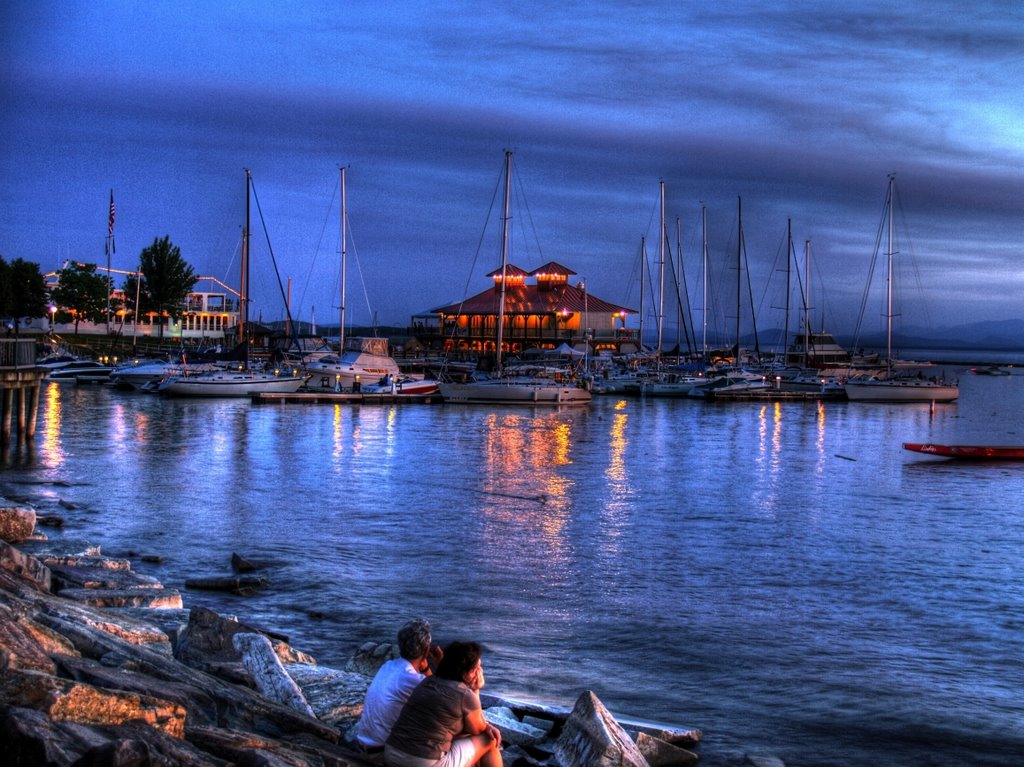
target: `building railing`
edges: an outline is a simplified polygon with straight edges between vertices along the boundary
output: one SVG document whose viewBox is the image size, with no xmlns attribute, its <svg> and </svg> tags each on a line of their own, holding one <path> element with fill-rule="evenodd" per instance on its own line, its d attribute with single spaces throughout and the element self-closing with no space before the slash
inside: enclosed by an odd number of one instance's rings
<svg viewBox="0 0 1024 767">
<path fill-rule="evenodd" d="M 36 342 L 34 338 L 0 338 L 0 369 L 15 369 L 35 366 L 36 350 Z"/>
</svg>

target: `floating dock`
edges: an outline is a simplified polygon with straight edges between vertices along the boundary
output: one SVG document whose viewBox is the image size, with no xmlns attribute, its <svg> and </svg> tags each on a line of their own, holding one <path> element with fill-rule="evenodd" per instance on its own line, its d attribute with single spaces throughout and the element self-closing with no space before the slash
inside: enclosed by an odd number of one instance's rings
<svg viewBox="0 0 1024 767">
<path fill-rule="evenodd" d="M 442 399 L 439 393 L 425 394 L 373 393 L 352 392 L 348 391 L 342 392 L 326 391 L 322 392 L 312 391 L 299 391 L 292 393 L 254 392 L 251 396 L 252 404 L 374 404 L 415 403 L 419 404 L 440 403 Z"/>
</svg>

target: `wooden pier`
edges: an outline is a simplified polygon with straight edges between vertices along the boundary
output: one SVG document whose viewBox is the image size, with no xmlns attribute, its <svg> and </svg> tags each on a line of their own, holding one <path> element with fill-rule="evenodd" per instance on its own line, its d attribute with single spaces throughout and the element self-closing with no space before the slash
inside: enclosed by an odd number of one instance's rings
<svg viewBox="0 0 1024 767">
<path fill-rule="evenodd" d="M 35 434 L 41 384 L 49 371 L 35 367 L 35 338 L 2 338 L 0 342 L 0 409 L 0 448 L 6 453 L 10 446 L 13 433 L 19 442 L 31 442 Z"/>
</svg>

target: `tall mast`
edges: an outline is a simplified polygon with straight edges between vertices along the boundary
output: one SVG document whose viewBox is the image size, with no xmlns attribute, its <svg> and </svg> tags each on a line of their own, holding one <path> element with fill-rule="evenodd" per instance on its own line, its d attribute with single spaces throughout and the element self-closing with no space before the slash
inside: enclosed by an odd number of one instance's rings
<svg viewBox="0 0 1024 767">
<path fill-rule="evenodd" d="M 810 286 L 811 282 L 810 269 L 811 241 L 809 239 L 805 241 L 805 273 L 804 300 L 804 367 L 806 367 L 810 351 L 810 335 L 811 331 L 810 320 Z"/>
<path fill-rule="evenodd" d="M 660 208 L 660 238 L 659 257 L 660 279 L 659 299 L 657 315 L 657 353 L 660 358 L 662 352 L 663 334 L 663 317 L 665 270 L 665 246 L 666 238 L 665 207 L 665 186 L 664 181 L 660 179 L 659 184 Z"/>
<path fill-rule="evenodd" d="M 739 363 L 740 347 L 741 313 L 742 287 L 742 259 L 743 241 L 742 218 L 741 197 L 738 197 L 738 224 L 737 247 L 737 292 L 736 315 L 736 339 L 735 343 L 736 355 L 736 362 Z"/>
<path fill-rule="evenodd" d="M 246 182 L 245 211 L 245 222 L 243 232 L 241 267 L 241 280 L 239 324 L 239 339 L 241 343 L 245 344 L 244 349 L 246 368 L 248 364 L 248 323 L 249 301 L 249 269 L 250 247 L 250 205 L 251 183 L 251 172 L 249 168 L 245 168 Z"/>
<path fill-rule="evenodd" d="M 707 240 L 706 205 L 702 204 L 701 212 L 702 224 L 702 251 L 703 273 L 703 293 L 702 304 L 703 308 L 702 351 L 702 356 L 706 358 L 707 346 L 707 317 L 708 309 L 707 305 L 708 295 L 708 257 Z"/>
<path fill-rule="evenodd" d="M 895 174 L 890 174 L 889 179 L 887 201 L 888 212 L 887 281 L 887 366 L 891 372 L 892 360 L 892 335 L 893 301 L 894 257 L 893 245 L 894 223 L 893 219 L 894 187 Z"/>
<path fill-rule="evenodd" d="M 504 329 L 505 300 L 507 280 L 508 237 L 510 215 L 511 171 L 512 151 L 505 150 L 505 181 L 502 226 L 501 259 L 501 285 L 500 289 L 496 352 L 496 372 L 500 374 L 502 367 L 502 348 Z"/>
<path fill-rule="evenodd" d="M 639 337 L 640 349 L 643 350 L 644 336 L 644 318 L 645 314 L 644 303 L 644 297 L 645 277 L 647 269 L 647 258 L 645 238 L 641 237 L 641 251 L 640 255 L 641 259 L 640 274 L 640 304 Z"/>
<path fill-rule="evenodd" d="M 341 166 L 340 171 L 340 232 L 341 252 L 340 275 L 340 310 L 339 333 L 339 356 L 344 353 L 345 321 L 347 249 L 346 245 L 347 237 L 347 209 L 346 186 L 346 168 Z"/>
<path fill-rule="evenodd" d="M 786 272 L 785 322 L 784 329 L 783 357 L 784 359 L 789 347 L 788 341 L 790 329 L 791 277 L 791 270 L 792 264 L 795 259 L 795 252 L 793 248 L 791 228 L 791 218 L 787 218 L 787 249 Z"/>
</svg>

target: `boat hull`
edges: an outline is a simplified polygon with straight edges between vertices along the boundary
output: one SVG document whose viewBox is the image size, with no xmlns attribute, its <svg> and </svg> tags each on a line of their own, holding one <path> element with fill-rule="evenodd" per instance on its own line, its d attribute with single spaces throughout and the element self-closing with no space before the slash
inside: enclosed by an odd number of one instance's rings
<svg viewBox="0 0 1024 767">
<path fill-rule="evenodd" d="M 255 392 L 286 393 L 296 392 L 305 382 L 305 376 L 280 375 L 226 371 L 215 373 L 170 378 L 162 383 L 158 389 L 160 393 L 170 396 L 185 397 L 232 398 L 250 397 Z"/>
<path fill-rule="evenodd" d="M 952 402 L 959 398 L 959 389 L 957 385 L 939 384 L 930 382 L 881 380 L 880 381 L 848 382 L 843 386 L 848 399 L 852 401 L 879 402 Z"/>
<path fill-rule="evenodd" d="M 971 445 L 949 445 L 929 443 L 903 443 L 903 448 L 910 451 L 930 455 L 977 460 L 1024 460 L 1024 446 L 993 446 Z"/>
<path fill-rule="evenodd" d="M 574 386 L 540 383 L 536 384 L 518 382 L 487 381 L 463 383 L 439 383 L 440 395 L 445 402 L 464 404 L 515 404 L 538 405 L 584 405 L 589 403 L 592 397 L 590 392 Z"/>
</svg>

